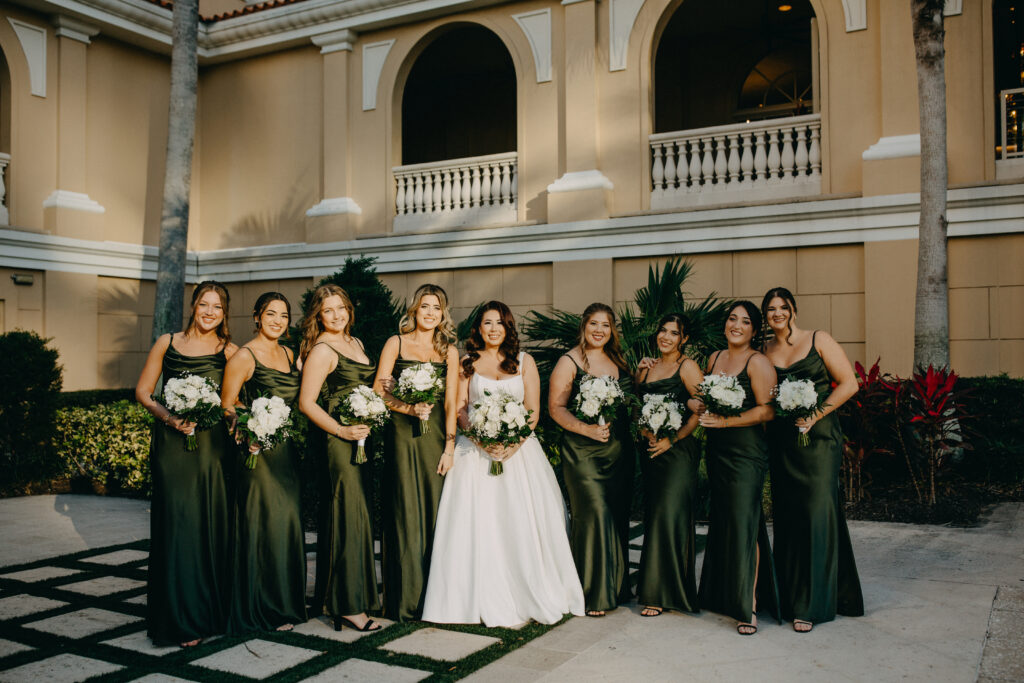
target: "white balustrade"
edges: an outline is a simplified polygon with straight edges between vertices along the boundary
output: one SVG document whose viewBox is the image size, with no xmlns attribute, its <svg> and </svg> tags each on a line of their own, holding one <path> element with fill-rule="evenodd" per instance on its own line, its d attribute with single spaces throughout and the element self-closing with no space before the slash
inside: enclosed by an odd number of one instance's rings
<svg viewBox="0 0 1024 683">
<path fill-rule="evenodd" d="M 517 152 L 505 153 L 427 163 L 398 166 L 392 169 L 395 182 L 395 214 L 394 228 L 396 232 L 472 226 L 511 224 L 517 222 Z"/>
<path fill-rule="evenodd" d="M 9 214 L 7 205 L 6 192 L 5 176 L 10 163 L 11 158 L 9 154 L 5 153 L 0 153 L 0 225 L 5 226 L 9 224 Z"/>
<path fill-rule="evenodd" d="M 821 194 L 820 113 L 803 116 L 656 134 L 649 136 L 651 155 L 651 209 L 659 209 L 742 201 L 753 201 Z"/>
</svg>

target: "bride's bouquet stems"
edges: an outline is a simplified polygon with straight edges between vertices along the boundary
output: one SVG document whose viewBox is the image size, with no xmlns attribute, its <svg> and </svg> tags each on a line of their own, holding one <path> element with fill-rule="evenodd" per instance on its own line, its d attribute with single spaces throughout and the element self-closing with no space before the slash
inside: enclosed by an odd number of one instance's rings
<svg viewBox="0 0 1024 683">
<path fill-rule="evenodd" d="M 469 427 L 464 432 L 484 449 L 496 445 L 506 447 L 517 445 L 533 433 L 529 421 L 532 411 L 526 409 L 523 403 L 505 391 L 490 392 L 485 390 L 483 397 L 469 408 Z M 503 474 L 503 463 L 492 456 L 489 472 L 493 477 Z"/>
</svg>

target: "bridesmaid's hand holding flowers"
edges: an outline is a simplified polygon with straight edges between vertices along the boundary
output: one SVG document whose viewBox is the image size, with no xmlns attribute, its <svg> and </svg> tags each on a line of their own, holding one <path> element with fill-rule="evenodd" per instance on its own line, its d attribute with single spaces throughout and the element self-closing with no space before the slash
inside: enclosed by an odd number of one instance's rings
<svg viewBox="0 0 1024 683">
<path fill-rule="evenodd" d="M 610 429 L 609 425 L 589 424 L 584 423 L 582 428 L 578 430 L 578 433 L 600 443 L 606 443 L 610 437 Z"/>
</svg>

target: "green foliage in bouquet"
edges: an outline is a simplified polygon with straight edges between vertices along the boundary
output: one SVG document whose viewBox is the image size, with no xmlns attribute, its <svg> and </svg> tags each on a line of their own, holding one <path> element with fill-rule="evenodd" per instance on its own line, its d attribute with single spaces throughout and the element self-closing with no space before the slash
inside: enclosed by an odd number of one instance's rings
<svg viewBox="0 0 1024 683">
<path fill-rule="evenodd" d="M 16 330 L 0 335 L 0 386 L 3 390 L 0 394 L 0 468 L 3 472 L 3 490 L 13 490 L 22 485 L 60 474 L 61 466 L 51 440 L 54 415 L 59 405 L 62 382 L 62 371 L 57 350 L 49 345 L 49 340 L 29 331 Z"/>
<path fill-rule="evenodd" d="M 404 312 L 404 305 L 396 299 L 390 289 L 377 278 L 375 266 L 376 257 L 359 256 L 354 258 L 348 256 L 340 270 L 322 279 L 304 293 L 301 302 L 301 310 L 305 312 L 316 287 L 326 284 L 335 284 L 344 289 L 351 299 L 355 308 L 355 313 L 352 334 L 363 342 L 367 353 L 372 360 L 377 360 L 387 339 L 398 331 L 398 323 Z M 297 348 L 301 338 L 296 319 L 290 331 L 289 344 Z"/>
<path fill-rule="evenodd" d="M 147 496 L 151 494 L 151 481 L 149 455 L 153 417 L 137 402 L 122 400 L 113 403 L 82 407 L 61 408 L 56 414 L 53 443 L 67 474 L 87 477 L 112 491 Z"/>
</svg>

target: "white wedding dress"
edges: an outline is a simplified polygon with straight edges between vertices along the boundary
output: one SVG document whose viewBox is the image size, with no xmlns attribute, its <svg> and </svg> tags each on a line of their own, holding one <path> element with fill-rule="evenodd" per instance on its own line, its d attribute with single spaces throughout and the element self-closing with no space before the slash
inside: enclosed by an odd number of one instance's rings
<svg viewBox="0 0 1024 683">
<path fill-rule="evenodd" d="M 489 627 L 511 627 L 532 619 L 545 625 L 557 622 L 567 613 L 584 615 L 584 596 L 568 541 L 566 507 L 553 471 L 536 437 L 532 435 L 513 456 L 503 462 L 503 474 L 489 475 L 491 458 L 470 440 L 460 435 L 455 450 L 453 467 L 447 474 L 439 506 L 422 619 L 438 623 L 483 623 Z M 475 372 L 469 383 L 469 402 L 477 402 L 485 390 L 503 389 L 522 401 L 525 391 L 521 375 L 494 381 Z"/>
</svg>

